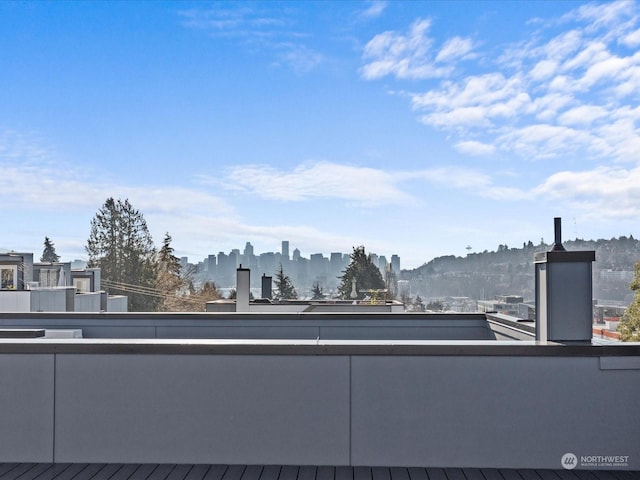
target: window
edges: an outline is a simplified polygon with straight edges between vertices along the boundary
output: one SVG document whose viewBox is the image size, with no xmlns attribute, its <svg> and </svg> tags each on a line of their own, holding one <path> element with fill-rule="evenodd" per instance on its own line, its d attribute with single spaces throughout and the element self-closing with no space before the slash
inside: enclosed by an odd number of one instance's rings
<svg viewBox="0 0 640 480">
<path fill-rule="evenodd" d="M 90 278 L 74 278 L 73 281 L 73 285 L 76 289 L 78 293 L 88 293 L 91 291 L 90 288 Z"/>
<path fill-rule="evenodd" d="M 56 287 L 58 284 L 58 277 L 60 269 L 58 268 L 54 269 L 42 268 L 39 271 L 39 283 L 40 287 Z"/>
<path fill-rule="evenodd" d="M 14 265 L 6 265 L 4 266 L 0 266 L 0 289 L 17 289 L 17 267 Z"/>
</svg>

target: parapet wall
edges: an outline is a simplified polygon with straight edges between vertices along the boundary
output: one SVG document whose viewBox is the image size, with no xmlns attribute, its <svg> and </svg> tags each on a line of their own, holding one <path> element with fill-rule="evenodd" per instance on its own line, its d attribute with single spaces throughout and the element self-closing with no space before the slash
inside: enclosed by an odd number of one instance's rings
<svg viewBox="0 0 640 480">
<path fill-rule="evenodd" d="M 0 412 L 0 462 L 190 463 L 466 467 L 509 468 L 560 468 L 562 455 L 572 453 L 578 457 L 627 456 L 626 464 L 601 468 L 640 469 L 640 423 L 635 421 L 640 390 L 640 346 L 568 346 L 527 342 L 423 342 L 274 341 L 66 340 L 0 340 Z"/>
<path fill-rule="evenodd" d="M 164 313 L 70 313 L 0 313 L 0 328 L 22 328 L 81 329 L 84 338 L 138 338 L 161 339 L 165 338 L 274 339 L 343 339 L 378 340 L 401 339 L 430 340 L 491 340 L 497 338 L 483 314 L 414 314 L 369 312 L 365 314 L 341 313 Z"/>
</svg>

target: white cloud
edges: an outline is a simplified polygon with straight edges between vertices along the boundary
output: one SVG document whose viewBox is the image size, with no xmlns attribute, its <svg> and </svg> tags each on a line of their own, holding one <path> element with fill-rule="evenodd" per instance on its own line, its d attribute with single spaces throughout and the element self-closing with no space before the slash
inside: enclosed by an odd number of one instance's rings
<svg viewBox="0 0 640 480">
<path fill-rule="evenodd" d="M 597 120 L 608 115 L 607 110 L 603 107 L 591 105 L 581 105 L 566 111 L 558 118 L 559 123 L 566 125 L 588 125 Z"/>
<path fill-rule="evenodd" d="M 411 105 L 421 122 L 438 129 L 446 130 L 452 144 L 459 152 L 475 156 L 479 151 L 513 153 L 525 158 L 541 159 L 580 154 L 582 157 L 619 160 L 627 159 L 638 150 L 639 130 L 627 122 L 610 129 L 621 112 L 636 104 L 640 90 L 640 53 L 623 47 L 640 44 L 638 7 L 634 1 L 581 5 L 554 23 L 554 30 L 565 28 L 551 38 L 545 26 L 525 42 L 505 46 L 493 65 L 481 51 L 473 53 L 483 60 L 477 73 L 460 79 L 431 77 L 433 85 L 428 90 L 411 94 Z M 369 56 L 376 58 L 362 69 L 375 66 L 377 61 L 389 61 L 364 77 L 371 79 L 393 74 L 400 80 L 411 76 L 399 74 L 401 65 L 409 72 L 416 58 L 408 48 L 393 48 L 400 39 L 405 46 L 411 36 L 387 31 L 371 41 Z M 462 56 L 471 49 L 471 45 L 454 36 L 440 51 L 440 59 L 457 58 L 452 52 L 459 52 Z M 428 24 L 422 31 L 422 59 L 428 59 L 434 40 L 426 36 Z"/>
<path fill-rule="evenodd" d="M 590 3 L 581 6 L 566 16 L 568 18 L 572 17 L 589 22 L 586 27 L 588 31 L 594 31 L 602 28 L 610 30 L 614 30 L 625 24 L 625 20 L 635 16 L 635 2 L 624 0 L 601 3 Z"/>
<path fill-rule="evenodd" d="M 629 169 L 604 166 L 588 171 L 576 172 L 563 171 L 550 176 L 547 180 L 533 190 L 537 196 L 551 196 L 555 198 L 570 201 L 574 207 L 581 210 L 585 216 L 597 216 L 601 218 L 609 218 L 630 219 L 640 217 L 640 167 Z"/>
<path fill-rule="evenodd" d="M 368 7 L 359 13 L 360 18 L 376 18 L 382 15 L 388 4 L 388 2 L 380 0 L 367 1 Z"/>
<path fill-rule="evenodd" d="M 621 40 L 621 43 L 631 48 L 635 47 L 640 46 L 640 29 L 637 29 L 625 35 Z"/>
<path fill-rule="evenodd" d="M 96 206 L 93 202 L 103 203 L 109 197 L 130 199 L 136 208 L 152 211 L 180 213 L 188 210 L 197 212 L 211 210 L 227 214 L 232 213 L 231 207 L 220 198 L 199 190 L 169 186 L 139 186 L 135 187 L 124 184 L 111 182 L 97 183 L 98 173 L 79 168 L 62 160 L 55 150 L 33 136 L 5 130 L 0 132 L 0 168 L 3 172 L 0 176 L 0 209 L 7 207 L 13 208 L 18 204 L 22 210 L 58 210 L 62 211 L 92 209 Z"/>
<path fill-rule="evenodd" d="M 320 53 L 304 45 L 300 45 L 291 43 L 281 44 L 280 49 L 283 51 L 278 55 L 279 61 L 274 63 L 273 65 L 287 65 L 298 74 L 305 74 L 313 70 L 321 64 L 324 60 L 324 56 Z"/>
<path fill-rule="evenodd" d="M 442 128 L 449 128 L 451 129 L 463 127 L 489 127 L 491 123 L 488 117 L 486 108 L 482 107 L 461 107 L 454 110 L 448 111 L 436 112 L 422 116 L 421 121 L 426 124 Z"/>
<path fill-rule="evenodd" d="M 289 14 L 287 9 L 281 10 L 279 16 L 275 16 L 271 10 L 245 4 L 228 8 L 221 4 L 217 4 L 211 9 L 191 9 L 178 12 L 184 27 L 205 31 L 209 36 L 233 39 L 239 44 L 245 46 L 252 51 L 266 51 L 274 60 L 269 63 L 273 66 L 283 66 L 290 67 L 296 74 L 306 74 L 319 66 L 324 59 L 324 55 L 305 44 L 303 40 L 309 35 L 296 29 L 296 22 Z"/>
<path fill-rule="evenodd" d="M 558 68 L 558 62 L 553 60 L 545 59 L 538 62 L 530 72 L 530 77 L 534 80 L 538 81 L 545 80 L 553 76 L 556 72 Z"/>
<path fill-rule="evenodd" d="M 282 201 L 302 201 L 319 198 L 337 198 L 354 202 L 362 206 L 405 203 L 412 199 L 395 185 L 397 181 L 391 173 L 368 167 L 358 167 L 326 162 L 300 165 L 289 172 L 266 166 L 253 165 L 233 167 L 227 176 L 227 184 L 238 190 L 250 192 L 266 198 Z"/>
<path fill-rule="evenodd" d="M 408 34 L 403 34 L 393 31 L 387 31 L 377 35 L 366 44 L 363 53 L 363 58 L 370 61 L 361 68 L 361 75 L 366 79 L 376 79 L 391 75 L 403 79 L 413 79 L 436 78 L 446 76 L 451 71 L 450 67 L 436 67 L 433 62 L 431 48 L 433 40 L 426 35 L 431 23 L 431 19 L 420 19 L 411 24 Z"/>
<path fill-rule="evenodd" d="M 536 118 L 542 121 L 552 122 L 558 115 L 561 110 L 575 102 L 574 96 L 556 93 L 550 93 L 541 97 L 537 98 L 533 102 L 533 111 L 535 112 Z"/>
<path fill-rule="evenodd" d="M 534 124 L 517 129 L 513 129 L 497 138 L 497 144 L 501 150 L 514 152 L 525 158 L 535 159 L 546 158 L 554 158 L 561 154 L 569 154 L 579 150 L 592 143 L 592 138 L 588 133 L 568 127 L 543 124 Z"/>
<path fill-rule="evenodd" d="M 576 29 L 574 29 L 560 34 L 549 41 L 531 52 L 533 57 L 540 56 L 554 62 L 561 62 L 569 56 L 582 49 L 584 40 L 582 32 Z"/>
<path fill-rule="evenodd" d="M 466 57 L 473 48 L 473 44 L 471 40 L 467 38 L 462 38 L 456 36 L 446 41 L 436 57 L 435 62 L 446 62 L 460 58 Z"/>
<path fill-rule="evenodd" d="M 464 154 L 470 155 L 479 156 L 491 155 L 495 153 L 496 149 L 495 145 L 487 144 L 482 142 L 474 141 L 460 141 L 455 146 L 456 150 Z"/>
</svg>

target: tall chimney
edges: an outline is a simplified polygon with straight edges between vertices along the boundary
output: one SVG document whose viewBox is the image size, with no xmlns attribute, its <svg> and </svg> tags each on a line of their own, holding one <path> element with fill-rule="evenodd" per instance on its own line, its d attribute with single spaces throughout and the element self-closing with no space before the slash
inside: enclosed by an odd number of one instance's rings
<svg viewBox="0 0 640 480">
<path fill-rule="evenodd" d="M 241 263 L 237 270 L 236 300 L 236 312 L 249 312 L 250 310 L 249 304 L 250 300 L 250 269 L 244 268 L 243 269 Z"/>
<path fill-rule="evenodd" d="M 536 334 L 536 340 L 542 341 L 573 342 L 590 342 L 592 338 L 593 306 L 592 301 L 592 263 L 595 259 L 595 251 L 566 251 L 562 245 L 560 218 L 554 218 L 555 243 L 550 251 L 537 253 L 534 258 L 535 272 Z"/>
<path fill-rule="evenodd" d="M 271 299 L 272 297 L 272 277 L 270 276 L 266 276 L 266 274 L 263 274 L 262 278 L 261 283 L 262 292 L 261 297 L 267 299 Z"/>
</svg>

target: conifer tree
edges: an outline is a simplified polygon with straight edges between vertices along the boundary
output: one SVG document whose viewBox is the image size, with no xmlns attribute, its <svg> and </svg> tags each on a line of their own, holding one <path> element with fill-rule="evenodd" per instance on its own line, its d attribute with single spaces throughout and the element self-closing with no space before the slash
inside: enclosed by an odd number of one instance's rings
<svg viewBox="0 0 640 480">
<path fill-rule="evenodd" d="M 88 266 L 101 268 L 102 284 L 110 294 L 128 295 L 128 307 L 130 311 L 156 311 L 161 297 L 156 289 L 155 248 L 144 217 L 138 210 L 134 209 L 127 199 L 123 200 L 108 198 L 91 221 L 91 229 L 85 250 L 89 257 Z"/>
<path fill-rule="evenodd" d="M 165 235 L 162 246 L 158 252 L 156 264 L 156 287 L 163 296 L 160 308 L 163 311 L 182 311 L 184 308 L 182 298 L 185 293 L 185 280 L 182 275 L 182 268 L 179 258 L 174 255 L 174 250 L 171 244 L 172 239 L 168 232 Z"/>
<path fill-rule="evenodd" d="M 286 275 L 284 273 L 282 264 L 281 263 L 279 269 L 276 273 L 275 284 L 275 291 L 274 298 L 278 300 L 287 299 L 297 299 L 297 293 L 293 284 L 290 278 Z"/>
<path fill-rule="evenodd" d="M 617 329 L 621 336 L 621 341 L 640 342 L 640 260 L 635 265 L 635 277 L 630 286 L 631 290 L 635 292 L 635 297 L 633 301 L 626 310 L 619 324 Z"/>
<path fill-rule="evenodd" d="M 325 295 L 322 288 L 318 282 L 315 282 L 312 287 L 312 300 L 323 300 L 325 297 Z"/>
<path fill-rule="evenodd" d="M 350 257 L 350 263 L 341 278 L 341 283 L 338 288 L 339 296 L 344 299 L 351 299 L 355 279 L 356 298 L 361 299 L 366 295 L 368 290 L 378 290 L 385 289 L 385 282 L 379 269 L 373 262 L 371 256 L 366 254 L 364 246 L 353 247 L 353 252 Z"/>
<path fill-rule="evenodd" d="M 56 252 L 54 244 L 49 238 L 45 236 L 44 245 L 44 249 L 42 255 L 40 259 L 41 262 L 48 262 L 52 263 L 59 262 L 60 259 Z"/>
</svg>

